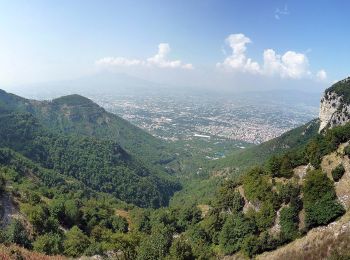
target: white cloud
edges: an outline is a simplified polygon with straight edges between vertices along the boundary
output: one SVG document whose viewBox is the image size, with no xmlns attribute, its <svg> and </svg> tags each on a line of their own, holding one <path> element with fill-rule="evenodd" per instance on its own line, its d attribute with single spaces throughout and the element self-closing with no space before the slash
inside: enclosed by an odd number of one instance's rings
<svg viewBox="0 0 350 260">
<path fill-rule="evenodd" d="M 222 63 L 217 63 L 217 67 L 225 67 L 235 71 L 255 74 L 259 74 L 265 76 L 277 76 L 284 78 L 299 79 L 309 77 L 312 75 L 309 69 L 309 62 L 307 56 L 302 53 L 298 53 L 294 51 L 287 51 L 282 55 L 278 54 L 272 49 L 266 49 L 263 53 L 263 64 L 261 65 L 257 62 L 246 56 L 247 44 L 252 42 L 251 40 L 243 34 L 231 34 L 226 40 L 226 44 L 229 45 L 232 50 L 232 54 L 225 59 Z"/>
<path fill-rule="evenodd" d="M 230 67 L 236 70 L 242 71 L 243 72 L 247 72 L 258 73 L 260 69 L 259 64 L 246 57 L 245 53 L 246 49 L 246 44 L 251 43 L 251 40 L 243 34 L 232 34 L 226 39 L 226 43 L 230 46 L 232 50 L 232 54 L 225 59 L 223 63 L 218 63 L 217 66 L 220 67 Z"/>
<path fill-rule="evenodd" d="M 321 69 L 321 70 L 317 72 L 316 76 L 318 80 L 323 81 L 327 79 L 327 74 L 325 70 Z"/>
<path fill-rule="evenodd" d="M 275 51 L 271 49 L 266 49 L 263 54 L 264 61 L 264 65 L 261 73 L 265 75 L 278 75 L 282 78 L 288 78 L 299 79 L 310 75 L 308 58 L 303 53 L 297 53 L 293 51 L 288 51 L 284 54 L 282 56 L 275 53 Z"/>
<path fill-rule="evenodd" d="M 171 50 L 169 43 L 160 43 L 158 46 L 158 51 L 156 55 L 145 60 L 133 59 L 129 59 L 122 57 L 105 57 L 101 59 L 96 61 L 96 65 L 109 66 L 122 66 L 126 67 L 131 66 L 148 66 L 153 67 L 151 66 L 162 68 L 173 68 L 190 69 L 194 69 L 193 65 L 189 63 L 184 65 L 181 60 L 168 60 L 167 57 Z"/>
<path fill-rule="evenodd" d="M 284 9 L 282 9 L 276 8 L 274 15 L 274 16 L 276 20 L 280 20 L 281 18 L 281 16 L 289 15 L 289 11 L 287 5 L 286 6 L 285 4 Z"/>
<path fill-rule="evenodd" d="M 101 59 L 96 62 L 97 65 L 104 65 L 111 66 L 109 65 L 116 66 L 126 66 L 143 65 L 144 63 L 144 62 L 140 60 L 136 59 L 129 59 L 122 57 L 106 57 Z"/>
</svg>

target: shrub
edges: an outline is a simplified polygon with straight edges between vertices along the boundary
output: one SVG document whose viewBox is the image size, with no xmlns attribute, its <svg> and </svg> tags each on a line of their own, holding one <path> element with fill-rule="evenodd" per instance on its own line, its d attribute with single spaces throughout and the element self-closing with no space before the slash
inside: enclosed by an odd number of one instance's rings
<svg viewBox="0 0 350 260">
<path fill-rule="evenodd" d="M 195 259 L 195 258 L 193 254 L 191 246 L 186 240 L 182 238 L 179 238 L 174 240 L 170 248 L 170 259 L 175 260 L 190 260 Z"/>
<path fill-rule="evenodd" d="M 255 226 L 241 214 L 237 214 L 235 215 L 230 215 L 226 220 L 219 237 L 220 246 L 225 254 L 231 254 L 236 252 L 240 250 L 243 244 L 245 237 L 255 232 Z"/>
<path fill-rule="evenodd" d="M 232 183 L 231 182 L 227 182 L 219 188 L 215 205 L 218 209 L 227 211 L 238 212 L 242 210 L 244 206 L 244 200 L 242 196 L 241 196 L 239 192 L 235 191 L 235 186 L 230 184 Z"/>
<path fill-rule="evenodd" d="M 63 250 L 62 237 L 58 234 L 53 234 L 49 233 L 51 234 L 45 234 L 41 236 L 37 237 L 37 238 L 33 244 L 34 250 L 50 255 L 56 255 L 62 252 Z"/>
<path fill-rule="evenodd" d="M 345 169 L 343 165 L 341 164 L 340 163 L 337 167 L 332 170 L 332 175 L 333 179 L 335 182 L 339 181 L 345 172 Z"/>
<path fill-rule="evenodd" d="M 256 213 L 255 214 L 255 218 L 256 224 L 259 230 L 262 231 L 273 225 L 275 219 L 276 213 L 273 207 L 272 203 L 268 202 L 264 202 L 261 207 L 259 211 Z"/>
<path fill-rule="evenodd" d="M 303 190 L 304 195 L 303 200 L 305 211 L 305 223 L 307 228 L 311 228 L 319 225 L 323 225 L 327 224 L 338 217 L 344 213 L 344 209 L 337 199 L 333 183 L 321 170 L 315 170 L 307 173 Z"/>
<path fill-rule="evenodd" d="M 280 214 L 281 235 L 281 238 L 283 242 L 291 241 L 295 239 L 298 235 L 298 221 L 299 223 L 298 211 L 296 208 L 289 206 L 281 209 Z"/>
<path fill-rule="evenodd" d="M 64 242 L 64 253 L 69 256 L 73 257 L 77 257 L 83 254 L 85 250 L 89 247 L 90 243 L 90 242 L 88 238 L 77 226 L 73 226 L 66 234 L 66 238 Z"/>
<path fill-rule="evenodd" d="M 19 220 L 13 220 L 9 226 L 7 228 L 5 234 L 7 242 L 17 244 L 26 248 L 31 248 L 31 242 L 29 238 L 29 235 L 27 231 L 23 225 Z"/>
<path fill-rule="evenodd" d="M 268 181 L 268 177 L 266 173 L 263 169 L 259 167 L 255 167 L 246 173 L 243 179 L 243 186 L 245 194 L 248 200 L 254 201 L 255 200 L 265 201 L 271 194 L 271 185 Z"/>
<path fill-rule="evenodd" d="M 247 256 L 251 258 L 260 251 L 260 242 L 258 237 L 254 235 L 251 234 L 244 238 L 242 245 L 242 250 Z"/>
</svg>

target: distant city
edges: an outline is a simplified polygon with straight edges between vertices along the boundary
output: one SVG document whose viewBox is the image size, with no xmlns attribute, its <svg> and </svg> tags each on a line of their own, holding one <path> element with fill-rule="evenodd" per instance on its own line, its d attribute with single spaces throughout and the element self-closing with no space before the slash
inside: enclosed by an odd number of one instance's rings
<svg viewBox="0 0 350 260">
<path fill-rule="evenodd" d="M 125 119 L 146 130 L 153 135 L 168 141 L 189 140 L 197 138 L 221 138 L 229 140 L 242 141 L 253 144 L 258 144 L 276 137 L 289 130 L 309 121 L 317 116 L 318 107 L 304 104 L 295 105 L 287 104 L 272 100 L 266 100 L 266 102 L 258 101 L 251 99 L 245 99 L 241 97 L 200 96 L 165 96 L 157 96 L 151 95 L 145 96 L 129 95 L 119 96 L 97 96 L 91 97 L 93 100 L 110 112 L 115 113 L 121 116 Z"/>
</svg>

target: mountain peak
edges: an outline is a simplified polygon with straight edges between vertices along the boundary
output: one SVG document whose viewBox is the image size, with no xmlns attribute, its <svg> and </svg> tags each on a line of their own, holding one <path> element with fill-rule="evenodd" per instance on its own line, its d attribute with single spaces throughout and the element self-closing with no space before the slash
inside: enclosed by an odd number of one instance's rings
<svg viewBox="0 0 350 260">
<path fill-rule="evenodd" d="M 86 104 L 95 104 L 93 101 L 87 98 L 77 94 L 73 94 L 71 95 L 63 96 L 52 100 L 52 103 L 59 105 L 67 105 L 72 106 Z"/>
<path fill-rule="evenodd" d="M 331 128 L 338 125 L 343 125 L 350 121 L 350 77 L 348 77 L 332 85 L 330 88 L 326 89 L 324 95 L 321 100 L 319 117 L 321 122 L 320 126 L 319 131 L 320 132 L 326 128 Z"/>
</svg>

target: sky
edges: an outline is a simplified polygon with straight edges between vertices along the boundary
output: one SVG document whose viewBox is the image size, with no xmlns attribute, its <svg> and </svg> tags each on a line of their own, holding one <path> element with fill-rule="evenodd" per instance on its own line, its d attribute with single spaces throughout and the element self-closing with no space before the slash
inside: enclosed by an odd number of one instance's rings
<svg viewBox="0 0 350 260">
<path fill-rule="evenodd" d="M 299 0 L 289 1 L 181 0 L 145 0 L 141 1 L 83 0 L 36 0 L 26 1 L 14 0 L 8 1 L 0 0 L 0 87 L 31 84 L 74 79 L 106 71 L 122 73 L 148 80 L 175 85 L 189 85 L 213 87 L 223 86 L 236 89 L 277 87 L 300 88 L 324 88 L 332 83 L 349 75 L 350 61 L 350 35 L 348 31 L 350 24 L 349 1 L 305 1 Z"/>
</svg>

